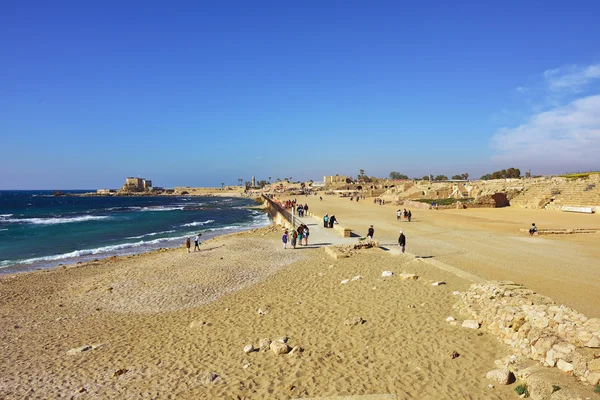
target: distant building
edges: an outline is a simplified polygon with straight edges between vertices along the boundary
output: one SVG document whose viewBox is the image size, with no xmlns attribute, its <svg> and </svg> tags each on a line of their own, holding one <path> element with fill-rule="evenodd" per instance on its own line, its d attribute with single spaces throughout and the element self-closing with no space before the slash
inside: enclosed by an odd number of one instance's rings
<svg viewBox="0 0 600 400">
<path fill-rule="evenodd" d="M 131 177 L 127 177 L 125 183 L 121 189 L 121 191 L 128 192 L 141 192 L 148 191 L 152 190 L 152 181 L 142 178 Z"/>
<path fill-rule="evenodd" d="M 325 184 L 338 183 L 346 183 L 347 176 L 336 175 L 334 176 L 324 176 L 324 182 Z"/>
</svg>

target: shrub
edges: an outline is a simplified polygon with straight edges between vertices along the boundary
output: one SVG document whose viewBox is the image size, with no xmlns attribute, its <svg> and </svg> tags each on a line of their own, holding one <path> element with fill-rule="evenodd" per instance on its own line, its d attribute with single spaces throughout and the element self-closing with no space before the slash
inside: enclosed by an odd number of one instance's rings
<svg viewBox="0 0 600 400">
<path fill-rule="evenodd" d="M 529 393 L 526 384 L 520 384 L 515 388 L 515 392 L 519 395 L 524 395 L 524 397 L 529 397 Z"/>
</svg>

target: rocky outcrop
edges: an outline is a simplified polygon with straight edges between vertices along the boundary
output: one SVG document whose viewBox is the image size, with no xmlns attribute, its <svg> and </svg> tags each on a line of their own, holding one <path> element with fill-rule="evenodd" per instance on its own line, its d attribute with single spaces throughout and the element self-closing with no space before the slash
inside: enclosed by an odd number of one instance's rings
<svg viewBox="0 0 600 400">
<path fill-rule="evenodd" d="M 564 373 L 575 376 L 585 382 L 596 384 L 600 378 L 600 341 L 600 318 L 590 318 L 564 305 L 557 305 L 549 298 L 536 293 L 512 282 L 489 282 L 482 284 L 473 284 L 468 291 L 459 295 L 460 301 L 454 306 L 461 312 L 470 316 L 490 332 L 498 336 L 500 341 L 510 346 L 514 354 L 534 360 L 547 367 L 556 367 Z"/>
</svg>

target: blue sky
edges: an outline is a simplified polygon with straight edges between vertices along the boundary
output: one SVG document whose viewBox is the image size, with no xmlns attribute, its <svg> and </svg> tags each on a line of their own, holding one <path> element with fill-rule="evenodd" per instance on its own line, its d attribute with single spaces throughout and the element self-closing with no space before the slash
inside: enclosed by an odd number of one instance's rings
<svg viewBox="0 0 600 400">
<path fill-rule="evenodd" d="M 471 177 L 513 166 L 537 174 L 600 169 L 600 24 L 600 2 L 495 2 L 304 1 L 300 2 L 264 1 L 172 2 L 144 1 L 4 1 L 0 13 L 0 189 L 120 187 L 126 175 L 148 177 L 158 186 L 219 186 L 221 182 L 234 185 L 239 177 L 311 179 L 321 180 L 323 175 L 336 174 L 356 176 L 361 168 L 369 175 L 385 177 L 393 170 L 413 176 L 470 173 Z"/>
</svg>

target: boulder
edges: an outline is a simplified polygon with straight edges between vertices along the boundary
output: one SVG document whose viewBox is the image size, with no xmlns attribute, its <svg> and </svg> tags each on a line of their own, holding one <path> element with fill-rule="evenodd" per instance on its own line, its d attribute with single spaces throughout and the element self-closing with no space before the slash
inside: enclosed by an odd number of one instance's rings
<svg viewBox="0 0 600 400">
<path fill-rule="evenodd" d="M 480 326 L 479 322 L 475 320 L 464 320 L 461 326 L 465 328 L 474 329 L 478 329 Z"/>
<path fill-rule="evenodd" d="M 290 356 L 298 356 L 304 351 L 301 347 L 297 346 L 295 346 L 289 353 Z"/>
<path fill-rule="evenodd" d="M 451 316 L 450 316 L 446 318 L 446 322 L 450 322 L 455 321 L 455 318 Z"/>
<path fill-rule="evenodd" d="M 593 385 L 596 385 L 600 383 L 600 373 L 594 372 L 596 373 L 589 373 L 586 379 L 587 379 L 587 382 Z"/>
<path fill-rule="evenodd" d="M 588 361 L 587 365 L 588 369 L 591 373 L 600 373 L 600 358 L 595 358 L 595 359 Z"/>
<path fill-rule="evenodd" d="M 565 361 L 561 359 L 559 359 L 556 365 L 558 369 L 562 371 L 567 374 L 572 374 L 573 370 L 574 369 L 572 364 Z"/>
<path fill-rule="evenodd" d="M 269 349 L 271 342 L 272 341 L 268 338 L 263 338 L 259 340 L 259 347 L 260 351 L 266 351 Z"/>
<path fill-rule="evenodd" d="M 514 382 L 515 378 L 512 372 L 507 369 L 501 368 L 503 369 L 496 369 L 488 371 L 486 375 L 487 379 L 499 384 L 508 385 Z"/>
<path fill-rule="evenodd" d="M 273 353 L 277 355 L 286 354 L 288 353 L 290 349 L 289 348 L 287 344 L 276 341 L 270 344 L 270 348 Z"/>
<path fill-rule="evenodd" d="M 192 321 L 189 326 L 190 329 L 194 329 L 199 328 L 207 324 L 205 321 L 198 320 L 196 321 Z"/>
</svg>

